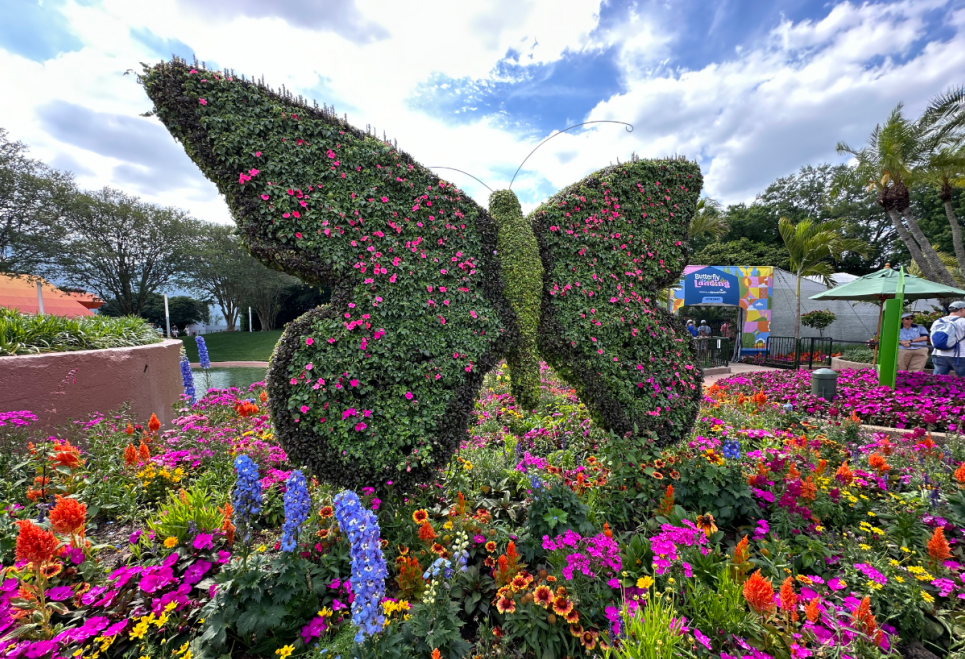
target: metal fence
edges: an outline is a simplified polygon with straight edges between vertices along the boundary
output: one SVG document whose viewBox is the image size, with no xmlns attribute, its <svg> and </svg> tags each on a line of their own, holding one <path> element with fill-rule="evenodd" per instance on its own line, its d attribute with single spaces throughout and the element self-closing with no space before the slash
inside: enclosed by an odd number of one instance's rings
<svg viewBox="0 0 965 659">
<path fill-rule="evenodd" d="M 734 348 L 734 341 L 726 337 L 714 336 L 704 338 L 700 337 L 695 339 L 697 362 L 702 369 L 727 366 L 731 360 L 732 355 Z"/>
<path fill-rule="evenodd" d="M 782 337 L 770 336 L 767 341 L 765 352 L 756 356 L 752 361 L 767 366 L 795 370 L 802 367 L 809 369 L 821 367 L 830 367 L 832 357 L 840 355 L 843 348 L 847 345 L 868 345 L 864 342 L 835 340 L 831 337 L 804 337 L 795 341 L 794 337 Z"/>
</svg>

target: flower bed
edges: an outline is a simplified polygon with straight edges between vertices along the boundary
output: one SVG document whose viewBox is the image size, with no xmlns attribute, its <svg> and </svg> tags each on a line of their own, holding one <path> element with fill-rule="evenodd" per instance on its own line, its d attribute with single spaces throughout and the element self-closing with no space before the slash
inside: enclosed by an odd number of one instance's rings
<svg viewBox="0 0 965 659">
<path fill-rule="evenodd" d="M 897 428 L 911 428 L 922 425 L 942 430 L 960 428 L 965 414 L 965 381 L 954 376 L 936 376 L 923 373 L 898 372 L 895 390 L 878 385 L 876 372 L 866 369 L 844 369 L 838 374 L 836 398 L 832 402 L 810 395 L 810 373 L 802 370 L 764 371 L 730 377 L 718 381 L 711 397 L 721 390 L 726 394 L 750 396 L 759 391 L 765 392 L 768 401 L 782 405 L 790 404 L 795 411 L 836 419 L 856 414 L 864 423 Z"/>
<path fill-rule="evenodd" d="M 67 437 L 27 436 L 34 419 L 25 411 L 0 418 L 0 466 L 9 477 L 0 482 L 0 655 L 13 658 L 270 657 L 376 657 L 433 659 L 484 656 L 552 657 L 875 657 L 915 639 L 938 654 L 954 653 L 965 594 L 965 442 L 954 432 L 939 446 L 922 427 L 896 439 L 865 431 L 858 416 L 805 422 L 806 408 L 786 409 L 747 382 L 713 390 L 688 441 L 672 447 L 605 433 L 593 424 L 573 392 L 543 366 L 536 412 L 517 409 L 503 368 L 489 374 L 475 406 L 475 423 L 449 467 L 404 493 L 392 482 L 375 482 L 357 492 L 339 490 L 311 477 L 277 446 L 263 388 L 212 390 L 192 404 L 184 398 L 172 427 L 119 415 L 98 415 Z M 123 543 L 102 541 L 115 528 L 123 528 Z"/>
</svg>

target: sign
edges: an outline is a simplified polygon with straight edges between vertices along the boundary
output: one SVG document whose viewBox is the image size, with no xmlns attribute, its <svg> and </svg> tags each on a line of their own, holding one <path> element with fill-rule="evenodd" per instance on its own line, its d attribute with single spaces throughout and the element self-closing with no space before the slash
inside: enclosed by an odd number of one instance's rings
<svg viewBox="0 0 965 659">
<path fill-rule="evenodd" d="M 737 276 L 714 267 L 706 267 L 684 275 L 684 305 L 691 305 L 707 304 L 737 306 L 740 299 L 740 283 Z"/>
</svg>

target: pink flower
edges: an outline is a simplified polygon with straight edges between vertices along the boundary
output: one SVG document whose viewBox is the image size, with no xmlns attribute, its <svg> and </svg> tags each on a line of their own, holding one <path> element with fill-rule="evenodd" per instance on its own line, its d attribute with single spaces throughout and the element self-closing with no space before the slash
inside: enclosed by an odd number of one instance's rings
<svg viewBox="0 0 965 659">
<path fill-rule="evenodd" d="M 308 412 L 310 408 L 306 405 L 302 405 L 300 409 L 300 410 L 303 414 Z"/>
<path fill-rule="evenodd" d="M 352 387 L 356 387 L 359 385 L 359 381 L 357 379 L 354 379 L 350 380 L 350 386 Z"/>
<path fill-rule="evenodd" d="M 296 232 L 295 236 L 299 239 L 302 238 L 302 234 L 300 232 Z"/>
<path fill-rule="evenodd" d="M 258 152 L 255 152 L 255 156 L 258 157 L 262 156 L 260 151 L 256 151 Z"/>
<path fill-rule="evenodd" d="M 269 196 L 267 195 L 261 195 L 261 198 L 266 201 L 269 200 Z"/>
<path fill-rule="evenodd" d="M 311 337 L 308 337 L 306 340 L 306 345 L 310 345 L 309 346 L 313 345 L 314 341 L 315 340 Z"/>
<path fill-rule="evenodd" d="M 207 102 L 205 99 L 201 98 L 199 99 L 199 103 L 203 106 L 207 104 Z"/>
<path fill-rule="evenodd" d="M 210 534 L 200 533 L 194 537 L 193 546 L 196 550 L 210 549 L 213 547 L 212 541 L 214 537 Z"/>
<path fill-rule="evenodd" d="M 309 363 L 305 365 L 305 369 L 308 370 L 312 370 L 313 366 L 313 364 L 311 363 Z"/>
<path fill-rule="evenodd" d="M 412 393 L 407 391 L 405 394 L 405 398 L 408 400 L 412 400 L 414 396 L 413 395 Z"/>
<path fill-rule="evenodd" d="M 359 422 L 355 427 L 356 432 L 357 431 L 361 431 L 366 429 L 367 425 L 363 422 Z"/>
<path fill-rule="evenodd" d="M 381 199 L 382 202 L 384 203 L 388 202 L 388 198 L 384 196 Z"/>
</svg>

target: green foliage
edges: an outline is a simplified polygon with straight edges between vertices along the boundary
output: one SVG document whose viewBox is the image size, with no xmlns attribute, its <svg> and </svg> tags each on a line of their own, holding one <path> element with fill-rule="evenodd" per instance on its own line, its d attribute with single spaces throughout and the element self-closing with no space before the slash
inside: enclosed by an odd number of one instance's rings
<svg viewBox="0 0 965 659">
<path fill-rule="evenodd" d="M 722 465 L 699 456 L 679 464 L 680 478 L 674 484 L 676 500 L 683 508 L 699 513 L 711 513 L 715 518 L 719 526 L 734 525 L 749 521 L 757 511 L 757 505 L 752 495 L 750 488 L 743 475 L 741 462 L 727 459 Z"/>
<path fill-rule="evenodd" d="M 594 525 L 587 520 L 588 508 L 570 488 L 557 482 L 548 485 L 542 484 L 534 489 L 532 503 L 527 513 L 528 541 L 521 547 L 526 561 L 531 563 L 534 559 L 545 555 L 542 545 L 543 536 L 555 537 L 571 529 L 582 535 L 592 535 L 595 531 Z"/>
<path fill-rule="evenodd" d="M 519 406 L 527 410 L 535 409 L 539 401 L 539 388 L 540 384 L 539 359 L 536 348 L 543 278 L 543 269 L 536 240 L 531 227 L 523 215 L 516 195 L 509 190 L 492 192 L 488 210 L 497 223 L 497 246 L 500 263 L 500 272 L 505 285 L 505 294 L 513 310 L 519 329 L 519 339 L 509 352 L 507 359 L 511 376 L 512 392 Z"/>
<path fill-rule="evenodd" d="M 672 659 L 682 654 L 687 637 L 681 630 L 685 623 L 674 607 L 674 602 L 672 593 L 646 593 L 648 601 L 636 608 L 623 609 L 622 621 L 626 638 L 618 645 L 613 646 L 605 652 L 604 657 L 618 659 Z"/>
<path fill-rule="evenodd" d="M 702 375 L 693 362 L 690 337 L 679 321 L 658 306 L 656 291 L 675 282 L 687 261 L 688 220 L 694 215 L 702 181 L 698 165 L 680 160 L 634 161 L 599 171 L 553 196 L 530 215 L 546 271 L 539 341 L 540 354 L 574 388 L 599 425 L 620 434 L 654 430 L 663 444 L 684 438 L 692 426 L 701 394 Z"/>
<path fill-rule="evenodd" d="M 832 324 L 836 319 L 836 314 L 828 310 L 814 310 L 801 315 L 801 324 L 807 327 L 818 329 L 823 338 L 823 330 Z"/>
<path fill-rule="evenodd" d="M 688 624 L 694 628 L 718 632 L 710 636 L 716 650 L 722 633 L 725 640 L 732 634 L 746 639 L 755 629 L 755 618 L 747 610 L 742 592 L 742 585 L 732 578 L 730 567 L 725 567 L 716 576 L 715 582 L 709 585 L 698 579 L 686 579 L 686 599 L 680 610 L 689 620 Z"/>
<path fill-rule="evenodd" d="M 205 335 L 205 342 L 212 362 L 227 361 L 268 361 L 274 348 L 283 333 L 280 329 L 271 331 L 241 332 L 221 332 Z M 194 337 L 180 337 L 184 344 L 185 351 L 190 361 L 194 363 L 198 362 L 198 349 Z"/>
<path fill-rule="evenodd" d="M 406 622 L 403 631 L 413 657 L 417 659 L 430 659 L 434 649 L 438 649 L 444 659 L 463 659 L 471 646 L 460 636 L 460 629 L 464 624 L 459 616 L 461 606 L 452 600 L 450 586 L 444 579 L 434 578 L 434 583 L 430 585 L 430 591 L 435 593 L 412 606 L 410 619 Z"/>
<path fill-rule="evenodd" d="M 134 317 L 112 318 L 93 316 L 73 318 L 50 315 L 27 315 L 19 313 L 16 309 L 0 308 L 0 356 L 138 346 L 156 343 L 162 340 L 155 331 L 143 319 Z"/>
<path fill-rule="evenodd" d="M 156 514 L 148 523 L 148 528 L 154 531 L 161 540 L 170 537 L 177 537 L 179 544 L 189 540 L 194 532 L 204 532 L 211 533 L 220 528 L 224 514 L 217 508 L 224 503 L 215 499 L 216 495 L 205 486 L 198 484 L 180 492 L 169 492 L 167 501 L 160 506 Z"/>
</svg>

